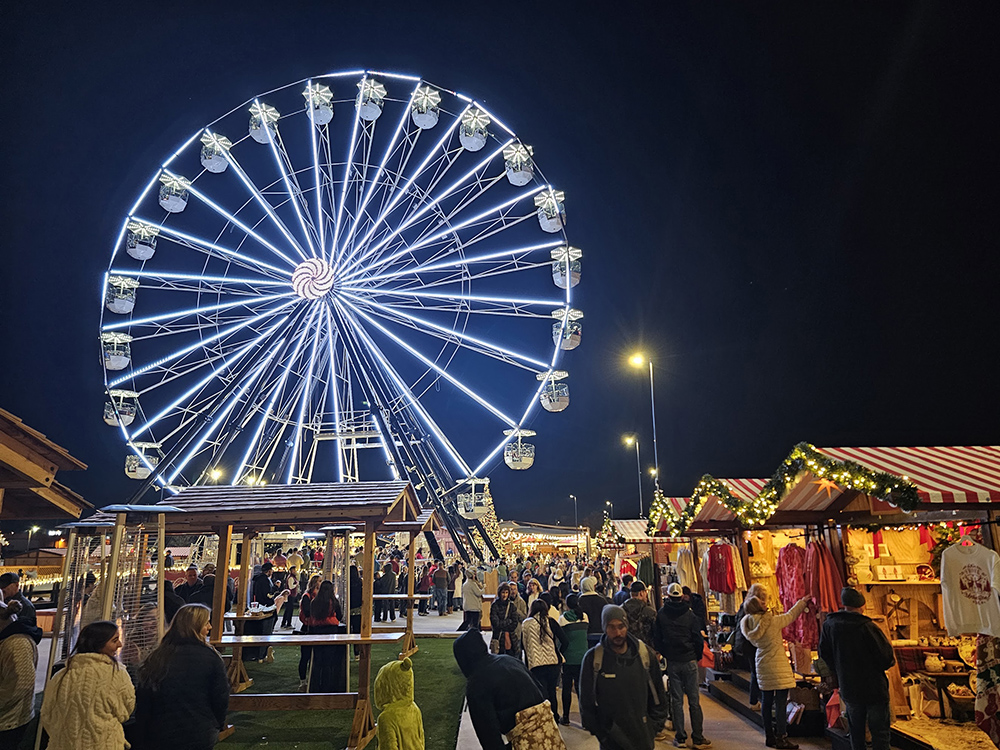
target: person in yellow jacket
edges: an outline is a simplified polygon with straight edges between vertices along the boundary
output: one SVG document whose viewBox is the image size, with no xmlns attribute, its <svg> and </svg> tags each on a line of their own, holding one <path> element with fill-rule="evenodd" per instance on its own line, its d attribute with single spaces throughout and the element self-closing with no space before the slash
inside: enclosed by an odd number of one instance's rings
<svg viewBox="0 0 1000 750">
<path fill-rule="evenodd" d="M 51 679 L 45 691 L 41 712 L 42 725 L 49 735 L 48 750 L 124 750 L 128 748 L 122 724 L 128 719 L 135 707 L 135 692 L 128 674 L 115 656 L 123 644 L 116 623 L 98 620 L 82 629 L 73 652 L 64 668 Z"/>
<path fill-rule="evenodd" d="M 421 711 L 414 701 L 414 680 L 411 660 L 406 658 L 401 661 L 393 660 L 380 669 L 374 681 L 374 691 L 376 707 L 380 709 L 377 726 L 379 750 L 425 750 L 425 741 Z"/>
</svg>

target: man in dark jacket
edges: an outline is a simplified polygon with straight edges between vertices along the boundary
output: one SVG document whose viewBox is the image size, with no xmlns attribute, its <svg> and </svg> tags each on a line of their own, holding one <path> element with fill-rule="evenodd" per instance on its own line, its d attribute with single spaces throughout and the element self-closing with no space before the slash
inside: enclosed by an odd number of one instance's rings
<svg viewBox="0 0 1000 750">
<path fill-rule="evenodd" d="M 14 572 L 7 572 L 0 576 L 0 592 L 5 602 L 18 601 L 22 608 L 18 616 L 18 621 L 25 625 L 33 627 L 37 626 L 37 617 L 35 608 L 28 598 L 21 591 L 19 574 Z"/>
<path fill-rule="evenodd" d="M 624 606 L 625 602 L 628 601 L 631 595 L 631 586 L 633 582 L 633 577 L 629 574 L 622 575 L 620 590 L 616 592 L 612 598 L 612 602 L 619 606 Z"/>
<path fill-rule="evenodd" d="M 653 625 L 657 616 L 656 610 L 648 604 L 648 593 L 645 584 L 639 580 L 634 580 L 630 586 L 630 598 L 626 600 L 622 606 L 627 615 L 629 634 L 644 642 L 652 650 L 656 648 L 652 637 Z"/>
<path fill-rule="evenodd" d="M 588 624 L 588 642 L 591 647 L 597 645 L 603 634 L 601 626 L 601 616 L 603 609 L 609 602 L 604 596 L 596 592 L 597 579 L 588 575 L 581 580 L 581 594 L 579 600 L 580 607 L 587 616 Z"/>
<path fill-rule="evenodd" d="M 186 604 L 192 601 L 191 597 L 202 588 L 203 584 L 199 574 L 198 566 L 192 563 L 185 571 L 184 582 L 180 584 L 175 584 L 174 591 Z"/>
<path fill-rule="evenodd" d="M 612 604 L 604 607 L 601 619 L 604 633 L 599 644 L 585 654 L 580 674 L 580 709 L 582 725 L 599 739 L 601 750 L 653 750 L 656 736 L 665 724 L 667 717 L 667 699 L 663 686 L 662 674 L 654 653 L 628 633 L 627 616 L 623 608 Z"/>
<path fill-rule="evenodd" d="M 466 697 L 470 716 L 479 742 L 484 750 L 503 750 L 506 746 L 503 735 L 509 733 L 515 726 L 517 713 L 521 711 L 544 702 L 544 697 L 525 666 L 521 661 L 510 656 L 490 654 L 480 630 L 469 630 L 454 641 L 453 650 L 457 663 L 467 680 Z"/>
<path fill-rule="evenodd" d="M 279 591 L 272 582 L 273 566 L 271 562 L 264 562 L 261 567 L 261 572 L 251 581 L 251 601 L 259 604 L 261 608 L 273 607 Z M 247 621 L 244 625 L 244 633 L 248 635 L 272 635 L 277 616 L 276 610 L 264 619 Z M 243 661 L 255 661 L 266 658 L 270 648 L 249 647 L 243 649 Z"/>
<path fill-rule="evenodd" d="M 863 614 L 865 599 L 863 593 L 846 586 L 840 594 L 844 610 L 828 615 L 823 626 L 819 646 L 819 655 L 837 678 L 842 702 L 846 707 L 852 750 L 865 750 L 865 721 L 871 733 L 873 750 L 889 750 L 891 717 L 888 684 L 885 673 L 895 662 L 891 645 L 877 625 Z"/>
<path fill-rule="evenodd" d="M 692 728 L 692 748 L 707 747 L 712 744 L 703 736 L 703 715 L 700 705 L 697 661 L 701 657 L 703 644 L 702 628 L 703 624 L 692 611 L 688 602 L 684 601 L 682 587 L 676 583 L 671 583 L 667 590 L 668 597 L 658 613 L 653 628 L 653 638 L 656 649 L 666 661 L 669 680 L 671 711 L 675 731 L 674 746 L 684 747 L 688 736 L 685 730 L 683 710 L 684 696 L 687 695 L 689 712 Z"/>
</svg>

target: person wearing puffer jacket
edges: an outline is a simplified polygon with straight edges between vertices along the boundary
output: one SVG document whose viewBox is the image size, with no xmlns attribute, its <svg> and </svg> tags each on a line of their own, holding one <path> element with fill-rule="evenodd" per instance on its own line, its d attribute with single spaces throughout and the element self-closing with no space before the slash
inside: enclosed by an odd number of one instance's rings
<svg viewBox="0 0 1000 750">
<path fill-rule="evenodd" d="M 745 616 L 739 625 L 743 634 L 757 650 L 755 660 L 757 680 L 762 693 L 761 710 L 766 736 L 766 746 L 783 750 L 797 750 L 798 746 L 787 739 L 787 718 L 786 714 L 788 691 L 797 685 L 784 647 L 781 630 L 790 624 L 804 611 L 810 600 L 805 596 L 783 614 L 776 614 L 768 610 L 766 594 L 747 597 L 744 603 Z M 774 725 L 770 715 L 774 708 Z"/>
<path fill-rule="evenodd" d="M 42 725 L 49 735 L 49 750 L 123 750 L 128 747 L 122 725 L 130 716 L 135 706 L 135 692 L 127 672 L 115 657 L 122 644 L 117 625 L 108 621 L 97 621 L 81 629 L 76 646 L 65 667 L 53 677 L 46 688 L 41 713 Z"/>
</svg>

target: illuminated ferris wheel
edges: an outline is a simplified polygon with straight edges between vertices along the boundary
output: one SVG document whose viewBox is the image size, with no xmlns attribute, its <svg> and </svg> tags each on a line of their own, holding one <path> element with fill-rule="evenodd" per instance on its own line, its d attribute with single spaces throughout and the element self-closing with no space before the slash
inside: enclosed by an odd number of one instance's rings
<svg viewBox="0 0 1000 750">
<path fill-rule="evenodd" d="M 560 412 L 570 403 L 566 369 L 558 369 L 562 352 L 580 345 L 582 313 L 571 304 L 580 276 L 580 251 L 565 238 L 564 193 L 545 183 L 531 148 L 481 104 L 415 77 L 368 71 L 348 71 L 305 80 L 256 96 L 192 135 L 154 174 L 123 221 L 105 279 L 101 334 L 106 388 L 105 421 L 120 428 L 127 443 L 126 474 L 169 488 L 211 482 L 252 484 L 406 478 L 442 503 L 475 486 L 501 458 L 513 469 L 528 469 L 535 458 L 528 425 L 537 407 Z"/>
</svg>

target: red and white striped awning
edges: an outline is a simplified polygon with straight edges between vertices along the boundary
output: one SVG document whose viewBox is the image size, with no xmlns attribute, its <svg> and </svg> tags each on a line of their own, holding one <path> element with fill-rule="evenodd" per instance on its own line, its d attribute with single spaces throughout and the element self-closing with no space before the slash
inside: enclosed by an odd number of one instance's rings
<svg viewBox="0 0 1000 750">
<path fill-rule="evenodd" d="M 824 454 L 841 461 L 850 460 L 874 470 L 886 472 L 903 477 L 916 486 L 923 502 L 937 504 L 1000 502 L 1000 446 L 948 446 L 944 447 L 870 447 L 824 448 L 820 449 Z"/>
<path fill-rule="evenodd" d="M 665 541 L 661 538 L 650 537 L 647 533 L 647 526 L 648 522 L 644 519 L 639 519 L 635 520 L 629 519 L 615 520 L 611 520 L 618 534 L 624 537 L 626 543 L 633 544 L 648 544 Z"/>
<path fill-rule="evenodd" d="M 707 497 L 690 524 L 689 529 L 711 529 L 721 526 L 729 526 L 735 524 L 736 520 L 735 512 L 731 511 L 715 494 Z M 767 480 L 763 479 L 719 479 L 718 481 L 727 487 L 732 495 L 740 499 L 749 502 L 761 491 Z"/>
</svg>

